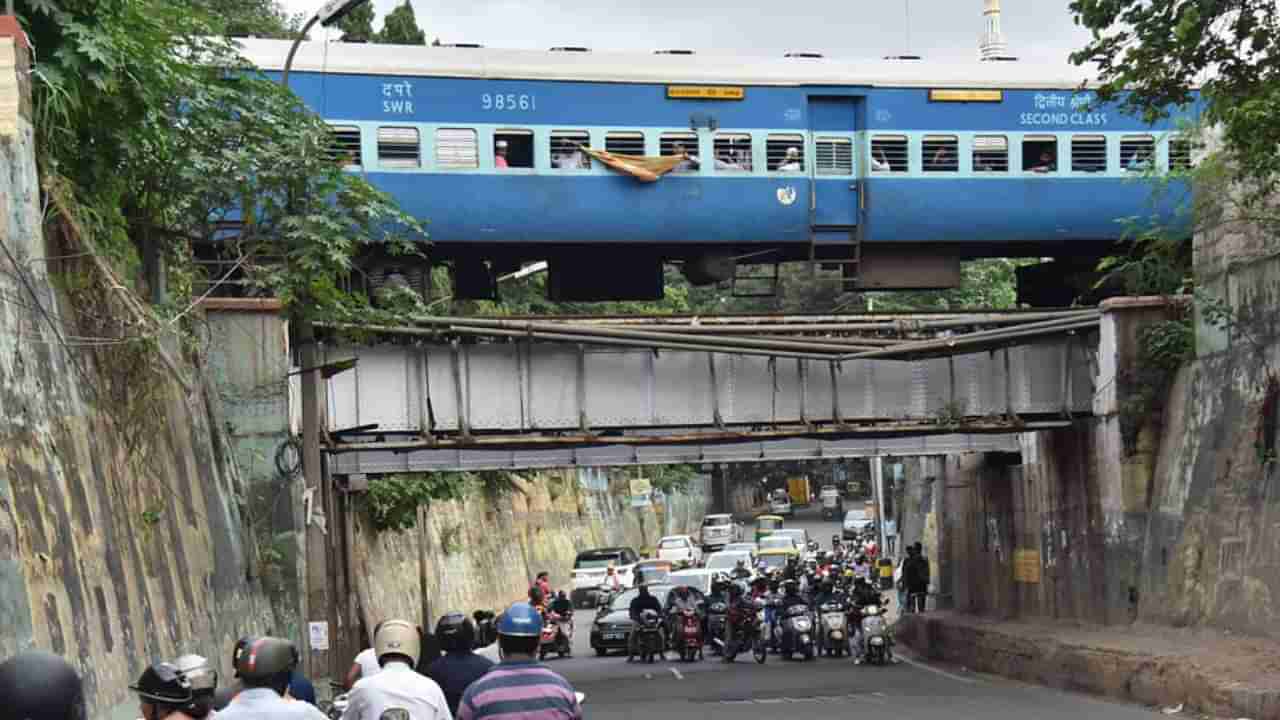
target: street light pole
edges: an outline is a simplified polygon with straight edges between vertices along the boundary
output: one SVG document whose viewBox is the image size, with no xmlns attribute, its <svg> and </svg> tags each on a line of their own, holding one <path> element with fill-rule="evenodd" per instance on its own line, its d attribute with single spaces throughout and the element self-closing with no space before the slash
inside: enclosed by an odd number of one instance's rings
<svg viewBox="0 0 1280 720">
<path fill-rule="evenodd" d="M 336 533 L 340 527 L 332 520 L 335 516 L 331 489 L 324 477 L 320 444 L 320 381 L 314 325 L 304 311 L 294 313 L 295 342 L 299 351 L 301 394 L 304 493 L 309 493 L 311 510 L 305 518 L 306 598 L 303 611 L 308 621 L 308 630 L 303 636 L 307 652 L 307 674 L 315 678 L 322 670 L 331 678 L 341 677 L 343 671 L 335 646 L 338 636 L 338 617 L 331 583 L 338 573 L 332 568 L 326 526 Z M 282 72 L 281 83 L 287 90 L 289 86 L 289 73 L 300 44 L 317 24 L 328 26 L 368 0 L 330 0 L 303 26 L 291 46 Z M 312 646 L 312 625 L 324 625 L 328 645 L 319 648 Z M 294 211 L 292 190 L 288 199 L 290 212 Z"/>
</svg>

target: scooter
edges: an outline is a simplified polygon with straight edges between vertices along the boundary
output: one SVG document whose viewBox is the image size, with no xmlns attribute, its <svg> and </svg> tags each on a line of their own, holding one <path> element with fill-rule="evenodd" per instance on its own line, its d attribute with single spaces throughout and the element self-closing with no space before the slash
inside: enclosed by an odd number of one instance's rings
<svg viewBox="0 0 1280 720">
<path fill-rule="evenodd" d="M 823 653 L 828 656 L 839 657 L 843 655 L 849 646 L 849 642 L 847 630 L 848 626 L 844 603 L 840 601 L 832 601 L 822 604 L 819 608 L 819 636 Z"/>
<path fill-rule="evenodd" d="M 683 609 L 677 614 L 675 625 L 675 636 L 673 640 L 674 649 L 680 656 L 683 661 L 690 662 L 703 659 L 703 642 L 701 621 L 697 613 L 691 609 Z"/>
<path fill-rule="evenodd" d="M 548 613 L 547 620 L 542 628 L 539 649 L 539 660 L 543 659 L 552 652 L 556 652 L 562 658 L 568 657 L 571 653 L 573 629 L 572 614 L 561 615 L 556 613 Z"/>
<path fill-rule="evenodd" d="M 718 655 L 722 655 L 724 651 L 724 639 L 728 612 L 728 604 L 722 600 L 717 599 L 708 604 L 707 631 L 710 641 L 712 652 Z"/>
<path fill-rule="evenodd" d="M 790 659 L 797 653 L 801 653 L 805 660 L 812 660 L 815 655 L 815 647 L 813 639 L 813 624 L 810 609 L 805 605 L 797 604 L 786 608 L 782 620 L 781 651 L 784 658 Z"/>
<path fill-rule="evenodd" d="M 765 605 L 763 598 L 758 598 L 753 601 L 744 599 L 729 614 L 729 630 L 731 634 L 728 646 L 725 651 L 725 660 L 732 663 L 738 654 L 745 649 L 750 648 L 757 663 L 762 664 L 766 661 L 768 652 L 766 630 L 764 623 Z"/>
<path fill-rule="evenodd" d="M 862 608 L 862 620 L 861 631 L 864 648 L 864 659 L 871 664 L 883 665 L 893 662 L 893 642 L 888 632 L 888 626 L 884 616 L 886 609 L 881 605 L 870 605 Z"/>
<path fill-rule="evenodd" d="M 634 631 L 638 633 L 637 640 L 637 646 L 642 660 L 647 663 L 653 663 L 657 657 L 665 658 L 664 643 L 662 633 L 662 620 L 660 614 L 653 610 L 646 610 L 641 613 L 641 618 Z"/>
</svg>

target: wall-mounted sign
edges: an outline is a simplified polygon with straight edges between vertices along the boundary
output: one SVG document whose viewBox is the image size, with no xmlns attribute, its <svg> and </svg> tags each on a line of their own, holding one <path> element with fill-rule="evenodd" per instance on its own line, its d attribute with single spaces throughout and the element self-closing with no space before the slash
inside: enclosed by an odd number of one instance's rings
<svg viewBox="0 0 1280 720">
<path fill-rule="evenodd" d="M 992 102 L 996 103 L 1003 102 L 1003 90 L 995 89 L 930 89 L 928 99 L 932 102 Z"/>
<path fill-rule="evenodd" d="M 1041 582 L 1041 556 L 1039 550 L 1031 549 L 1015 549 L 1014 554 L 1014 576 L 1015 582 L 1033 584 Z"/>
<path fill-rule="evenodd" d="M 745 96 L 745 89 L 741 87 L 719 86 L 667 86 L 667 97 L 671 99 L 734 100 L 743 100 Z"/>
</svg>

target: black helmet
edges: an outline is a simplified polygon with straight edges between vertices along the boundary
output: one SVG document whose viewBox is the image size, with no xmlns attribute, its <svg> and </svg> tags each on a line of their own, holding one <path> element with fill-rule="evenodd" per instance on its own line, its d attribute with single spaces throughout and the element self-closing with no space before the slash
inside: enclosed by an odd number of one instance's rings
<svg viewBox="0 0 1280 720">
<path fill-rule="evenodd" d="M 232 661 L 231 665 L 233 669 L 234 677 L 240 677 L 239 666 L 240 657 L 258 638 L 254 636 L 243 636 L 237 642 L 233 650 Z"/>
<path fill-rule="evenodd" d="M 161 662 L 148 667 L 130 688 L 145 702 L 193 712 L 199 716 L 207 714 L 207 710 L 213 703 L 213 698 L 217 683 L 217 674 L 203 657 L 193 654 L 183 656 L 171 662 Z"/>
<path fill-rule="evenodd" d="M 84 720 L 86 715 L 82 682 L 75 670 L 61 657 L 44 651 L 29 650 L 0 663 L 0 695 L 5 705 L 5 716 L 33 720 Z"/>
<path fill-rule="evenodd" d="M 262 637 L 256 639 L 238 655 L 236 665 L 237 674 L 251 684 L 265 685 L 287 679 L 296 666 L 299 658 L 297 650 L 293 643 L 285 639 L 272 637 Z"/>
<path fill-rule="evenodd" d="M 458 652 L 469 651 L 474 647 L 476 634 L 475 627 L 471 619 L 460 613 L 451 613 L 439 618 L 435 633 L 438 638 L 442 649 L 448 652 Z"/>
</svg>

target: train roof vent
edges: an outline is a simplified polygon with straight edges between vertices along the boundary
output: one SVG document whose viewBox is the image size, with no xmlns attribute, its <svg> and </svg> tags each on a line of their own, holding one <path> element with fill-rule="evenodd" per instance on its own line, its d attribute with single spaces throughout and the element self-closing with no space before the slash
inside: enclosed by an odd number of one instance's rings
<svg viewBox="0 0 1280 720">
<path fill-rule="evenodd" d="M 662 50 L 658 50 L 654 51 L 654 54 L 663 55 L 694 55 L 695 51 L 687 49 L 666 49 Z"/>
<path fill-rule="evenodd" d="M 585 53 L 592 52 L 590 48 L 578 46 L 558 46 L 550 48 L 550 52 L 576 52 Z"/>
<path fill-rule="evenodd" d="M 989 62 L 1011 62 L 1019 60 L 1014 56 L 995 56 L 987 58 L 982 59 Z"/>
<path fill-rule="evenodd" d="M 484 45 L 476 43 L 445 43 L 447 44 L 442 44 L 438 47 L 452 48 L 475 49 L 482 49 Z"/>
<path fill-rule="evenodd" d="M 884 56 L 883 60 L 892 60 L 915 61 L 923 59 L 918 55 L 912 55 L 909 54 L 905 55 L 896 55 Z"/>
<path fill-rule="evenodd" d="M 786 58 L 821 59 L 825 56 L 821 53 L 805 51 L 798 52 L 789 52 L 784 54 Z"/>
</svg>

